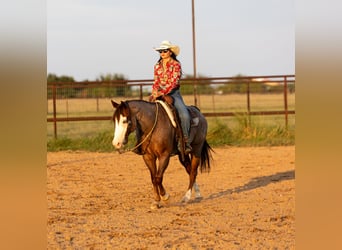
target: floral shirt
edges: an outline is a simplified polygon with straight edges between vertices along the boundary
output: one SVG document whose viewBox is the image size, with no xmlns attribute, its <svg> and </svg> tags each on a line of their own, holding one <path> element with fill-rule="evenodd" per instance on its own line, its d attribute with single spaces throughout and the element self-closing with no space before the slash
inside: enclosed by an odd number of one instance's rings
<svg viewBox="0 0 342 250">
<path fill-rule="evenodd" d="M 152 87 L 152 95 L 155 97 L 168 94 L 169 93 L 174 89 L 179 87 L 179 82 L 181 75 L 181 67 L 180 63 L 174 60 L 172 60 L 166 63 L 166 68 L 164 71 L 163 67 L 162 62 L 158 63 L 154 66 L 154 83 Z"/>
</svg>

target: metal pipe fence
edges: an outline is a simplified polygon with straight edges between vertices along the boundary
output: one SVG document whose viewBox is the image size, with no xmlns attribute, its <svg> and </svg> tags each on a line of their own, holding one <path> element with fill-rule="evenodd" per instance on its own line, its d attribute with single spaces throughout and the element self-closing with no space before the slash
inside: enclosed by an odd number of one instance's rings
<svg viewBox="0 0 342 250">
<path fill-rule="evenodd" d="M 258 116 L 283 115 L 285 126 L 287 129 L 289 116 L 295 114 L 294 100 L 295 90 L 295 75 L 269 75 L 267 76 L 225 77 L 193 78 L 186 78 L 181 80 L 181 92 L 187 105 L 194 105 L 198 106 L 206 117 L 224 117 L 244 115 L 250 120 L 250 116 Z M 100 121 L 111 120 L 113 110 L 110 103 L 110 99 L 120 100 L 137 99 L 147 99 L 153 82 L 150 78 L 145 80 L 121 80 L 102 82 L 91 81 L 83 82 L 53 82 L 47 84 L 47 109 L 47 123 L 53 123 L 53 132 L 54 138 L 57 138 L 58 130 L 58 123 L 63 122 L 88 121 Z M 277 103 L 270 105 L 266 103 L 270 95 L 277 96 Z M 237 101 L 232 100 L 232 96 L 239 96 Z M 193 91 L 196 85 L 196 92 Z M 239 103 L 234 106 L 234 102 Z M 289 94 L 291 97 L 289 102 Z M 242 102 L 246 102 L 244 106 Z"/>
</svg>

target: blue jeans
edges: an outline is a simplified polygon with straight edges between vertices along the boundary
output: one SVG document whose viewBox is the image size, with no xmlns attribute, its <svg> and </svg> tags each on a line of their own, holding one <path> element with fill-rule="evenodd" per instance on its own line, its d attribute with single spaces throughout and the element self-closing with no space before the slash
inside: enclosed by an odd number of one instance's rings
<svg viewBox="0 0 342 250">
<path fill-rule="evenodd" d="M 182 130 L 185 137 L 189 138 L 190 124 L 190 115 L 187 109 L 179 90 L 173 90 L 169 95 L 173 97 L 174 101 L 174 107 L 177 109 L 181 123 Z"/>
</svg>

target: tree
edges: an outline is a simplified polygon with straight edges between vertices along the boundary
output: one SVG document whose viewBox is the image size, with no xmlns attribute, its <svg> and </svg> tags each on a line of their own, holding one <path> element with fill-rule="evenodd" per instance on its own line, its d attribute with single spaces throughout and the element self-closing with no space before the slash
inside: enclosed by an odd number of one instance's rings
<svg viewBox="0 0 342 250">
<path fill-rule="evenodd" d="M 55 82 L 75 82 L 74 78 L 70 76 L 68 76 L 64 75 L 60 76 L 55 75 L 57 74 L 49 73 L 47 77 L 47 81 L 48 83 Z"/>
<path fill-rule="evenodd" d="M 99 76 L 96 80 L 96 81 L 103 82 L 110 82 L 115 81 L 109 86 L 111 87 L 97 88 L 97 90 L 99 95 L 103 97 L 121 96 L 125 96 L 125 95 L 130 93 L 131 89 L 127 84 L 126 78 L 121 74 L 114 74 L 106 73 L 108 74 L 103 74 Z M 117 81 L 119 82 L 114 82 Z"/>
<path fill-rule="evenodd" d="M 47 77 L 47 83 L 64 82 L 75 82 L 74 78 L 70 76 L 68 76 L 64 75 L 60 76 L 55 75 L 57 74 L 49 73 Z M 71 89 L 71 90 L 68 88 L 60 88 L 62 89 L 58 89 L 57 96 L 60 98 L 68 98 L 75 97 L 77 94 L 81 89 L 77 88 Z M 52 98 L 52 89 L 50 88 L 48 88 L 47 93 L 48 98 Z"/>
<path fill-rule="evenodd" d="M 249 81 L 248 79 L 244 79 L 242 74 L 237 74 L 239 75 L 234 76 L 235 79 L 228 81 L 227 82 L 227 83 L 218 87 L 218 90 L 223 92 L 224 94 L 231 93 L 246 93 L 247 89 L 247 82 Z"/>
<path fill-rule="evenodd" d="M 197 93 L 202 94 L 212 94 L 213 89 L 210 84 L 210 81 L 201 79 L 202 78 L 206 78 L 205 76 L 201 75 L 198 77 L 196 81 L 190 80 L 188 79 L 192 79 L 195 78 L 191 75 L 186 75 L 181 79 L 181 84 L 182 84 L 182 80 L 183 78 L 185 84 L 182 85 L 181 89 L 182 94 L 185 95 L 193 94 L 194 92 L 194 85 L 198 86 L 197 87 Z"/>
</svg>

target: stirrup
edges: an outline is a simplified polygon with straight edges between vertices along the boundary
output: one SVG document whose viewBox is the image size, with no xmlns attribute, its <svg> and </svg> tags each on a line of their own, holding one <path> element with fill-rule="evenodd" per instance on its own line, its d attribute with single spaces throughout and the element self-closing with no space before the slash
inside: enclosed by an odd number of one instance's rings
<svg viewBox="0 0 342 250">
<path fill-rule="evenodd" d="M 191 146 L 186 144 L 184 148 L 184 155 L 188 155 L 192 150 L 192 147 Z M 179 142 L 177 146 L 179 152 L 182 152 L 182 146 L 180 142 Z"/>
<path fill-rule="evenodd" d="M 192 147 L 190 145 L 186 144 L 184 152 L 185 155 L 187 155 L 192 151 Z"/>
</svg>

